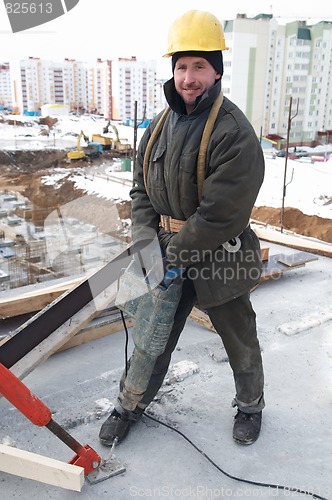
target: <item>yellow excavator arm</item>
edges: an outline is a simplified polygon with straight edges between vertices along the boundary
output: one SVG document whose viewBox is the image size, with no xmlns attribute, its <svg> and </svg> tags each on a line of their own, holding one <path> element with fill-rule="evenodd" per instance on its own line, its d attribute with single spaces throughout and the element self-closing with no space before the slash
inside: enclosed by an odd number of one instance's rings
<svg viewBox="0 0 332 500">
<path fill-rule="evenodd" d="M 86 155 L 81 146 L 81 142 L 82 136 L 86 142 L 89 143 L 89 140 L 82 130 L 81 131 L 78 136 L 77 141 L 77 148 L 75 151 L 71 151 L 67 153 L 67 158 L 71 160 L 76 159 L 81 159 L 85 157 Z"/>
</svg>

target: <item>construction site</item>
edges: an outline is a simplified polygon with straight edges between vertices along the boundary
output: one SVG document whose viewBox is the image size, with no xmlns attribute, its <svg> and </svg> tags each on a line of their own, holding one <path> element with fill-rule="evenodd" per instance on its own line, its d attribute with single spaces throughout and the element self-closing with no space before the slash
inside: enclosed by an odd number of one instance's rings
<svg viewBox="0 0 332 500">
<path fill-rule="evenodd" d="M 256 205 L 252 214 L 252 225 L 261 242 L 263 273 L 258 285 L 252 292 L 252 299 L 257 312 L 258 330 L 266 373 L 266 407 L 261 438 L 250 450 L 235 445 L 231 439 L 233 383 L 227 356 L 204 310 L 195 307 L 187 323 L 161 390 L 130 437 L 111 453 L 98 440 L 99 427 L 114 407 L 125 356 L 133 347 L 131 332 L 135 321 L 129 316 L 122 317 L 115 303 L 119 273 L 131 259 L 130 189 L 132 184 L 132 171 L 119 157 L 106 150 L 92 161 L 80 160 L 68 162 L 68 150 L 0 151 L 0 362 L 4 368 L 3 376 L 14 377 L 13 384 L 23 380 L 25 389 L 40 398 L 40 406 L 47 416 L 37 423 L 23 415 L 8 396 L 1 398 L 2 432 L 0 439 L 0 479 L 3 498 L 77 498 L 78 491 L 83 499 L 108 498 L 192 498 L 209 499 L 245 496 L 331 499 L 332 436 L 329 421 L 332 398 L 331 286 L 332 280 L 332 230 L 330 218 L 302 212 L 298 207 L 286 206 L 283 219 L 284 228 L 280 230 L 280 207 Z M 91 188 L 98 182 L 102 182 L 108 197 Z M 112 469 L 102 471 L 101 463 L 111 457 Z M 332 200 L 322 191 L 322 199 L 328 207 Z M 68 446 L 77 453 L 72 459 Z M 126 342 L 126 327 L 130 333 Z M 91 463 L 99 465 L 94 471 Z"/>
<path fill-rule="evenodd" d="M 88 164 L 82 160 L 68 165 L 64 151 L 47 151 L 15 153 L 15 165 L 9 153 L 1 153 L 0 232 L 0 287 L 2 291 L 46 281 L 61 277 L 79 274 L 106 263 L 113 254 L 118 251 L 119 242 L 128 243 L 130 239 L 130 202 L 125 200 L 110 201 L 96 195 L 87 196 L 84 191 L 76 188 L 70 178 L 75 170 L 80 175 L 94 174 L 99 164 L 105 165 L 105 154 L 101 160 Z M 317 216 L 303 214 L 298 208 L 286 207 L 284 219 L 286 229 L 295 233 L 316 238 L 329 243 L 332 243 L 332 229 L 330 220 Z M 255 207 L 252 214 L 253 220 L 277 227 L 280 222 L 280 209 L 269 207 Z M 55 180 L 60 170 L 62 174 L 56 186 L 42 182 L 51 173 Z M 114 170 L 108 181 L 117 181 L 117 176 L 121 181 L 121 171 Z M 118 159 L 108 153 L 106 163 L 113 165 Z M 129 192 L 132 182 L 128 179 L 124 181 Z M 57 258 L 50 262 L 49 249 Z"/>
<path fill-rule="evenodd" d="M 17 161 L 22 163 L 21 170 L 14 169 L 12 164 L 2 166 L 2 190 L 0 194 L 0 254 L 1 262 L 0 287 L 2 291 L 42 282 L 66 276 L 79 275 L 106 263 L 118 250 L 119 244 L 128 242 L 130 237 L 128 222 L 130 215 L 130 205 L 124 201 L 113 203 L 96 196 L 89 196 L 75 187 L 68 178 L 75 170 L 80 175 L 88 170 L 89 165 L 82 161 L 68 166 L 63 152 L 47 152 L 25 152 Z M 54 166 L 62 163 L 64 173 L 61 180 L 61 186 L 56 190 L 53 185 L 43 184 L 42 180 Z M 41 168 L 30 169 L 30 162 L 34 162 L 36 156 L 45 158 Z M 116 210 L 117 217 L 107 217 Z M 111 157 L 110 166 L 115 161 Z"/>
</svg>

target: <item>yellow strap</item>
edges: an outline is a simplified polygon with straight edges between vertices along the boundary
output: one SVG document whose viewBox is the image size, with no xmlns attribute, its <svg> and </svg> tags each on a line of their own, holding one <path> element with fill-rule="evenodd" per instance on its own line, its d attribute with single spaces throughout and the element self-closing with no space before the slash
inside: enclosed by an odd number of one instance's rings
<svg viewBox="0 0 332 500">
<path fill-rule="evenodd" d="M 157 136 L 158 136 L 171 109 L 170 107 L 167 107 L 164 111 L 161 117 L 153 131 L 148 142 L 144 156 L 143 167 L 143 177 L 146 191 L 148 192 L 147 187 L 147 178 L 149 165 L 149 161 L 151 153 L 152 148 L 156 140 Z"/>
<path fill-rule="evenodd" d="M 202 198 L 203 184 L 205 177 L 205 164 L 206 152 L 210 139 L 212 132 L 218 113 L 223 101 L 223 95 L 222 90 L 219 95 L 215 101 L 211 109 L 203 131 L 200 147 L 198 155 L 197 168 L 198 199 L 200 204 Z"/>
<path fill-rule="evenodd" d="M 205 177 L 205 162 L 206 152 L 210 138 L 218 113 L 223 101 L 223 93 L 221 91 L 210 110 L 203 132 L 198 155 L 197 170 L 198 198 L 200 203 L 202 198 L 203 184 Z M 170 111 L 170 107 L 167 107 L 164 111 L 161 117 L 153 131 L 147 145 L 144 157 L 143 166 L 143 175 L 145 187 L 147 192 L 147 178 L 149 166 L 149 161 L 152 148 L 161 130 Z"/>
</svg>

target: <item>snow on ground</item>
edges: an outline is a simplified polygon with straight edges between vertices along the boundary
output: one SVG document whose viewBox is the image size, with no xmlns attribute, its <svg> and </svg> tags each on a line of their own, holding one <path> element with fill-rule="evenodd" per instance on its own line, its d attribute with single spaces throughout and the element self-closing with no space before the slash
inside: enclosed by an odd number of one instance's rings
<svg viewBox="0 0 332 500">
<path fill-rule="evenodd" d="M 42 126 L 38 124 L 40 117 L 29 117 L 21 115 L 3 115 L 4 120 L 14 122 L 14 126 L 7 123 L 0 123 L 0 148 L 5 150 L 20 149 L 39 149 L 46 148 L 50 149 L 54 148 L 58 149 L 69 147 L 75 147 L 77 143 L 77 136 L 81 131 L 92 140 L 92 134 L 102 134 L 108 122 L 102 117 L 90 115 L 88 116 L 83 115 L 77 116 L 73 115 L 56 117 L 58 120 L 51 130 L 49 136 L 39 135 L 42 129 L 47 129 L 47 126 Z M 130 143 L 133 148 L 134 136 L 134 128 L 113 122 L 117 127 L 120 139 Z M 140 139 L 145 129 L 137 129 L 137 138 Z M 25 122 L 25 126 L 20 124 Z M 84 141 L 82 139 L 82 146 Z"/>
<path fill-rule="evenodd" d="M 316 148 L 300 148 L 306 152 L 320 154 L 325 153 L 331 157 L 326 161 L 316 161 L 309 163 L 308 158 L 302 158 L 303 161 L 287 159 L 285 207 L 297 208 L 307 215 L 317 215 L 324 218 L 332 218 L 332 164 L 331 145 L 323 145 Z M 14 116 L 3 116 L 7 120 L 13 120 L 27 124 L 25 126 L 0 123 L 0 149 L 31 149 L 76 147 L 77 135 L 81 130 L 91 139 L 92 133 L 102 133 L 107 122 L 104 118 L 95 116 L 59 116 L 58 121 L 52 129 L 49 137 L 40 135 L 39 117 Z M 132 172 L 115 171 L 119 166 L 119 160 L 115 165 L 113 172 L 105 168 L 106 175 L 94 175 L 73 173 L 71 179 L 79 189 L 110 199 L 129 199 L 129 193 L 131 186 Z M 266 169 L 265 178 L 255 206 L 281 207 L 282 202 L 285 167 L 285 158 L 277 157 L 273 159 L 266 153 Z M 133 147 L 134 140 L 134 128 L 116 124 L 120 138 L 130 142 Z M 137 136 L 138 142 L 144 133 L 144 129 L 137 129 Z"/>
<path fill-rule="evenodd" d="M 305 215 L 317 215 L 324 218 L 332 218 L 332 158 L 325 162 L 303 163 L 296 160 L 287 159 L 285 207 L 291 207 L 300 209 Z M 256 206 L 281 207 L 282 202 L 284 178 L 285 166 L 285 158 L 277 158 L 273 159 L 266 159 L 266 169 L 265 178 L 256 202 Z"/>
<path fill-rule="evenodd" d="M 317 215 L 323 218 L 332 219 L 332 159 L 325 162 L 316 162 L 312 164 L 307 164 L 292 160 L 287 161 L 285 207 L 297 208 L 307 215 Z M 70 179 L 76 184 L 77 188 L 85 190 L 90 194 L 97 194 L 109 199 L 121 199 L 126 200 L 130 199 L 129 194 L 133 173 L 109 170 L 107 173 L 111 181 L 117 180 L 118 182 L 105 183 L 105 180 L 91 175 L 75 175 Z M 265 206 L 278 208 L 282 206 L 283 189 L 285 165 L 285 158 L 267 159 L 265 160 L 266 166 L 265 178 L 256 202 L 256 207 Z"/>
<path fill-rule="evenodd" d="M 332 219 L 332 158 L 328 161 L 309 164 L 299 163 L 298 161 L 288 160 L 287 165 L 285 207 L 297 208 L 307 215 L 317 215 L 323 218 Z M 109 199 L 121 199 L 126 200 L 130 199 L 129 194 L 132 178 L 132 172 L 109 171 L 109 179 L 116 182 L 105 183 L 105 179 L 91 176 L 74 175 L 71 179 L 79 189 L 83 189 L 88 193 L 98 194 Z M 266 169 L 265 178 L 256 202 L 255 206 L 281 207 L 282 203 L 285 163 L 284 157 L 274 159 L 266 159 Z"/>
<path fill-rule="evenodd" d="M 75 184 L 76 188 L 86 191 L 87 194 L 94 194 L 104 198 L 117 201 L 128 200 L 130 199 L 129 193 L 131 188 L 132 173 L 128 172 L 116 172 L 116 175 L 111 173 L 106 177 L 101 177 L 88 174 L 84 175 L 74 175 L 70 178 Z"/>
<path fill-rule="evenodd" d="M 196 322 L 188 320 L 171 364 L 194 360 L 200 370 L 183 381 L 163 386 L 158 397 L 152 404 L 152 415 L 194 440 L 195 449 L 162 426 L 144 417 L 115 453 L 120 462 L 126 464 L 126 473 L 91 486 L 86 480 L 80 496 L 87 500 L 101 497 L 127 500 L 129 496 L 150 497 L 163 496 L 163 492 L 173 492 L 175 496 L 214 497 L 253 497 L 304 498 L 315 494 L 316 498 L 331 498 L 331 367 L 332 349 L 330 324 L 326 322 L 306 330 L 305 324 L 312 313 L 319 314 L 330 306 L 331 288 L 331 259 L 321 257 L 304 268 L 294 269 L 282 279 L 274 279 L 254 290 L 253 298 L 265 369 L 267 406 L 264 413 L 261 437 L 252 447 L 238 447 L 231 438 L 233 381 L 225 353 L 216 335 Z M 29 374 L 28 385 L 56 414 L 59 424 L 67 427 L 80 442 L 87 442 L 106 459 L 110 452 L 100 445 L 98 435 L 101 423 L 106 417 L 108 410 L 116 401 L 119 380 L 123 370 L 123 330 L 49 357 Z M 312 213 L 331 218 L 331 198 L 332 161 L 300 164 L 288 159 L 285 205 L 297 208 L 308 214 Z M 4 434 L 3 441 L 18 448 L 64 461 L 68 461 L 68 454 L 62 443 L 49 433 L 35 433 L 30 423 L 3 400 L 1 412 Z M 112 197 L 127 199 L 133 173 L 117 171 L 106 165 L 101 174 L 88 169 L 73 169 L 71 175 L 78 187 L 107 198 Z M 0 476 L 2 498 L 29 498 L 77 500 L 77 492 L 63 491 L 56 487 L 2 472 Z M 285 159 L 266 159 L 266 177 L 255 205 L 281 206 Z M 303 331 L 290 336 L 282 332 L 281 327 L 302 319 Z M 54 176 L 45 176 L 45 181 L 56 189 L 62 174 L 60 169 L 53 169 Z M 220 469 L 212 468 L 208 461 L 203 462 L 196 450 L 201 449 Z M 283 253 L 286 248 L 270 243 L 271 255 Z M 0 149 L 2 140 L 2 127 L 0 123 Z M 129 336 L 129 350 L 134 346 Z M 236 482 L 234 478 L 245 478 Z"/>
</svg>

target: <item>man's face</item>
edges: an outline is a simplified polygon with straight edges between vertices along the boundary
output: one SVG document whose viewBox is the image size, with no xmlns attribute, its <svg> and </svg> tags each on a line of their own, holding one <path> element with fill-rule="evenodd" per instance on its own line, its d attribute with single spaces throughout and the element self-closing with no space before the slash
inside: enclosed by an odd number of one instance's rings
<svg viewBox="0 0 332 500">
<path fill-rule="evenodd" d="M 221 76 L 207 60 L 201 57 L 184 56 L 179 58 L 175 64 L 174 73 L 174 80 L 176 90 L 183 100 L 186 106 L 187 113 L 190 113 L 194 108 L 196 98 L 201 95 L 215 84 L 215 80 L 219 79 Z"/>
</svg>

